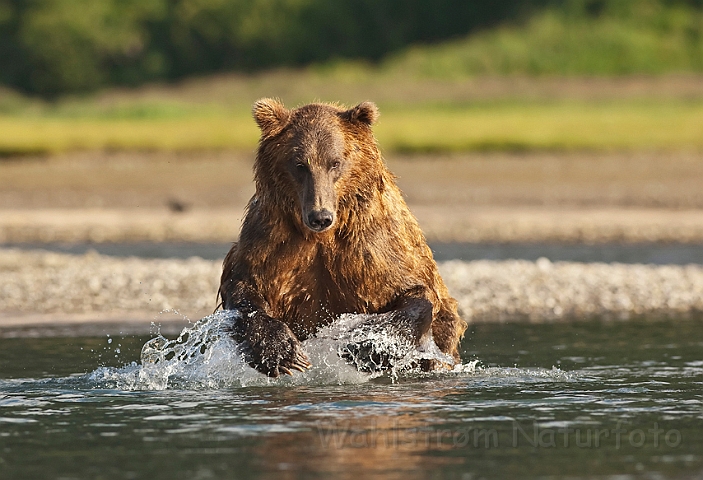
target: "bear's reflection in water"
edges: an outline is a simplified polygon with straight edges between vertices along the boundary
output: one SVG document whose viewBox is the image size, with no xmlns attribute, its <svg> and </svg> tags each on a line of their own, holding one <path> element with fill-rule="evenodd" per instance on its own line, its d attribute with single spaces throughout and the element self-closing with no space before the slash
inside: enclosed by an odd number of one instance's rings
<svg viewBox="0 0 703 480">
<path fill-rule="evenodd" d="M 395 385 L 376 385 L 357 395 L 344 394 L 344 400 L 336 401 L 334 388 L 329 393 L 331 401 L 301 408 L 297 389 L 276 392 L 280 399 L 277 404 L 290 402 L 290 406 L 283 409 L 298 410 L 297 415 L 287 411 L 287 423 L 307 425 L 298 432 L 283 433 L 267 438 L 256 448 L 257 458 L 270 459 L 273 463 L 264 468 L 279 470 L 279 478 L 298 478 L 301 472 L 335 478 L 373 478 L 377 477 L 405 479 L 425 476 L 436 468 L 464 463 L 462 459 L 448 455 L 458 442 L 466 440 L 455 436 L 467 434 L 460 429 L 437 429 L 436 411 L 432 412 L 435 405 L 454 390 L 453 386 L 427 392 L 416 385 L 411 388 Z M 382 391 L 389 388 L 391 392 L 383 395 Z M 320 397 L 323 391 L 316 391 Z"/>
</svg>

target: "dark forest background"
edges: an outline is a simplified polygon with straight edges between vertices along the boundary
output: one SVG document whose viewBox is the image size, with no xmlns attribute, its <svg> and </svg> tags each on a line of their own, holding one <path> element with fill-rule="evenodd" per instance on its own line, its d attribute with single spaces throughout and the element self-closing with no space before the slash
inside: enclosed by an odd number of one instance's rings
<svg viewBox="0 0 703 480">
<path fill-rule="evenodd" d="M 105 85 L 136 85 L 150 81 L 174 80 L 191 75 L 227 71 L 249 72 L 278 67 L 294 67 L 345 59 L 363 60 L 373 64 L 412 45 L 436 43 L 469 35 L 506 24 L 521 25 L 545 10 L 558 12 L 562 18 L 620 18 L 632 22 L 646 22 L 650 28 L 678 28 L 691 44 L 701 45 L 703 0 L 490 0 L 89 0 L 0 0 L 0 83 L 23 92 L 45 96 L 92 90 Z"/>
</svg>

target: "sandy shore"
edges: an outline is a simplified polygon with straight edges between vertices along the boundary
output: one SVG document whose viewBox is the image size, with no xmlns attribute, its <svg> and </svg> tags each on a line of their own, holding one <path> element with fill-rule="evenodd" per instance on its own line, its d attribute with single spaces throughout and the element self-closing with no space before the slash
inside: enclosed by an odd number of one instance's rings
<svg viewBox="0 0 703 480">
<path fill-rule="evenodd" d="M 0 328 L 5 334 L 55 334 L 63 329 L 89 328 L 96 322 L 126 331 L 149 332 L 153 321 L 173 331 L 212 312 L 216 305 L 215 293 L 219 284 L 220 262 L 193 258 L 185 260 L 149 260 L 134 258 L 114 258 L 91 253 L 84 255 L 69 255 L 45 252 L 0 249 Z M 541 259 L 536 262 L 522 261 L 485 261 L 467 262 L 453 261 L 441 263 L 440 269 L 450 291 L 458 300 L 463 316 L 470 322 L 504 321 L 508 320 L 555 321 L 597 316 L 612 318 L 627 318 L 644 315 L 688 316 L 703 313 L 703 267 L 695 265 L 683 266 L 651 266 L 647 265 L 556 263 Z"/>
<path fill-rule="evenodd" d="M 187 260 L 147 260 L 135 258 L 119 259 L 91 253 L 78 256 L 58 254 L 39 251 L 22 251 L 0 248 L 0 329 L 14 331 L 31 329 L 30 335 L 40 334 L 43 329 L 50 335 L 67 328 L 90 330 L 95 323 L 109 327 L 113 331 L 139 331 L 143 333 L 150 331 L 152 322 L 166 327 L 169 331 L 178 330 L 190 320 L 197 320 L 213 312 L 216 305 L 215 297 L 221 268 L 218 263 L 195 258 Z"/>
<path fill-rule="evenodd" d="M 696 209 L 682 210 L 647 208 L 597 207 L 537 207 L 421 205 L 411 207 L 429 241 L 484 242 L 508 243 L 513 242 L 608 243 L 617 242 L 630 243 L 657 242 L 703 243 L 703 210 Z M 61 242 L 74 243 L 161 242 L 197 242 L 226 243 L 236 240 L 242 219 L 243 209 L 216 209 L 190 210 L 183 213 L 175 213 L 163 208 L 140 208 L 136 209 L 58 209 L 0 210 L 0 244 Z"/>
<path fill-rule="evenodd" d="M 480 153 L 445 155 L 392 156 L 387 162 L 430 241 L 497 242 L 658 242 L 703 243 L 703 155 L 697 152 L 581 153 L 535 153 Z M 246 203 L 254 192 L 252 177 L 252 152 L 206 152 L 183 154 L 132 152 L 84 152 L 55 157 L 14 159 L 0 162 L 0 243 L 87 242 L 228 242 L 236 240 Z"/>
</svg>

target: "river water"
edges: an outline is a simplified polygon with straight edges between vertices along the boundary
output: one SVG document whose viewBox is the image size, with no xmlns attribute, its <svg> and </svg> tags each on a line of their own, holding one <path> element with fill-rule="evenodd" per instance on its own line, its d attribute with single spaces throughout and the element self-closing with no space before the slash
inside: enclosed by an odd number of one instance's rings
<svg viewBox="0 0 703 480">
<path fill-rule="evenodd" d="M 240 362 L 235 344 L 216 327 L 226 319 L 210 318 L 200 322 L 178 341 L 160 339 L 141 351 L 150 336 L 35 338 L 0 338 L 0 479 L 151 478 L 186 479 L 233 478 L 372 478 L 395 479 L 434 478 L 690 478 L 703 476 L 703 321 L 694 319 L 627 322 L 598 321 L 543 324 L 480 324 L 471 326 L 462 344 L 463 364 L 448 373 L 430 374 L 399 370 L 377 375 L 362 374 L 341 360 L 334 349 L 340 332 L 304 344 L 315 366 L 309 372 L 278 380 L 267 380 Z"/>
</svg>

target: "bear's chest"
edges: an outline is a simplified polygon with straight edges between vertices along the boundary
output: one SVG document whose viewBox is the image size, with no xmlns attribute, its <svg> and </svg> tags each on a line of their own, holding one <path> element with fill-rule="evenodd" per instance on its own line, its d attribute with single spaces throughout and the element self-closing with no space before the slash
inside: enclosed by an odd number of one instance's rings
<svg viewBox="0 0 703 480">
<path fill-rule="evenodd" d="M 281 245 L 267 263 L 270 269 L 277 270 L 264 275 L 269 281 L 260 284 L 265 293 L 265 297 L 272 310 L 270 314 L 288 324 L 298 336 L 305 338 L 314 332 L 321 326 L 329 323 L 343 313 L 363 313 L 376 312 L 392 300 L 392 289 L 387 279 L 379 286 L 373 279 L 379 276 L 372 258 L 360 252 L 334 250 L 321 245 L 296 244 L 292 242 L 288 245 Z"/>
</svg>

